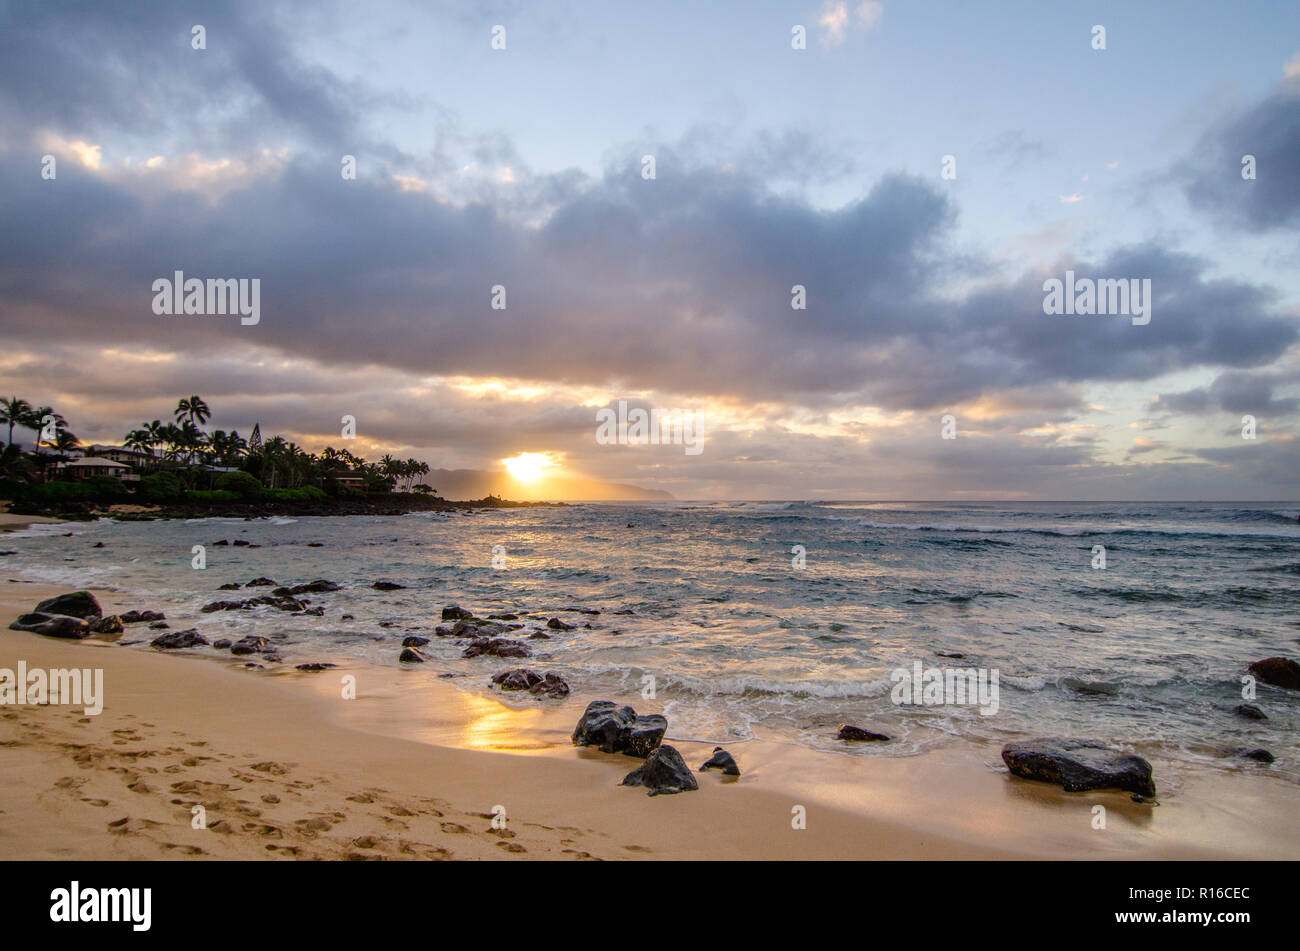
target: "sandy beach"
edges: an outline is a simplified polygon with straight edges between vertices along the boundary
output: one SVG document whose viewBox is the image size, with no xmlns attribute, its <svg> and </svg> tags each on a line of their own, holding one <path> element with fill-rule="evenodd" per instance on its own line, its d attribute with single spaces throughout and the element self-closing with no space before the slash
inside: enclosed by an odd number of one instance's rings
<svg viewBox="0 0 1300 951">
<path fill-rule="evenodd" d="M 95 717 L 66 705 L 0 707 L 5 782 L 0 788 L 0 857 L 8 859 L 155 859 L 182 856 L 223 859 L 720 859 L 1293 858 L 1300 850 L 1300 832 L 1290 820 L 1300 807 L 1300 790 L 1266 776 L 1190 774 L 1155 763 L 1161 805 L 1136 804 L 1121 792 L 1071 793 L 1008 776 L 994 748 L 961 747 L 911 758 L 848 759 L 760 740 L 732 747 L 743 771 L 738 780 L 699 773 L 700 791 L 656 797 L 617 784 L 640 761 L 571 746 L 568 735 L 590 696 L 513 707 L 402 671 L 358 665 L 311 673 L 288 669 L 249 670 L 229 655 L 203 650 L 164 653 L 119 646 L 115 640 L 143 641 L 143 625 L 116 636 L 69 642 L 6 629 L 0 636 L 0 668 L 100 668 L 104 677 L 104 711 Z M 0 588 L 0 615 L 8 620 L 64 588 L 9 579 Z M 150 606 L 103 590 L 94 592 L 108 613 Z M 698 767 L 712 750 L 704 744 L 678 743 L 687 763 Z M 650 713 L 658 707 L 635 697 L 609 697 Z M 345 676 L 356 677 L 356 699 L 342 699 L 341 685 Z M 1091 827 L 1096 803 L 1107 808 L 1107 829 Z M 806 810 L 806 829 L 792 829 L 792 809 Z M 192 828 L 194 806 L 205 809 L 206 829 Z M 491 821 L 504 807 L 505 829 Z"/>
</svg>

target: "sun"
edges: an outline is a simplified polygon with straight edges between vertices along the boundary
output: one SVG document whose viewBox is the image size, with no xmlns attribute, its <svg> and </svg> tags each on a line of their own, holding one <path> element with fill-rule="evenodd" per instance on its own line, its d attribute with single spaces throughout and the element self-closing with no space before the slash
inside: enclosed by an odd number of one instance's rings
<svg viewBox="0 0 1300 951">
<path fill-rule="evenodd" d="M 501 460 L 511 477 L 523 483 L 531 483 L 537 481 L 545 475 L 546 470 L 555 466 L 555 462 L 548 453 L 522 452 L 516 456 Z"/>
</svg>

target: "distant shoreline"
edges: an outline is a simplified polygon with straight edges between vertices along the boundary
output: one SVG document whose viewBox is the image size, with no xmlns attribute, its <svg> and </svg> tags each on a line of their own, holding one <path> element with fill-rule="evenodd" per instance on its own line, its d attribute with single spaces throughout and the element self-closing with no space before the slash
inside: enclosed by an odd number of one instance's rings
<svg viewBox="0 0 1300 951">
<path fill-rule="evenodd" d="M 68 521 L 84 521 L 107 517 L 122 521 L 147 521 L 172 519 L 220 518 L 311 517 L 366 515 L 377 516 L 405 515 L 415 512 L 441 512 L 534 507 L 564 507 L 568 502 L 514 501 L 493 497 L 474 500 L 456 501 L 412 495 L 394 494 L 359 498 L 338 498 L 325 501 L 263 501 L 214 503 L 182 502 L 151 506 L 104 505 L 85 502 L 48 503 L 13 502 L 8 513 L 16 518 L 53 519 Z"/>
</svg>

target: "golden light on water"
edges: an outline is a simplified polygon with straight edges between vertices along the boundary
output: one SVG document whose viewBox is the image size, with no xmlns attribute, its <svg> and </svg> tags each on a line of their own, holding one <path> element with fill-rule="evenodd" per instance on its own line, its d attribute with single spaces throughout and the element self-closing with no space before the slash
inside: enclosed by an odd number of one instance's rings
<svg viewBox="0 0 1300 951">
<path fill-rule="evenodd" d="M 536 482 L 544 476 L 547 470 L 557 465 L 554 459 L 546 453 L 523 452 L 515 456 L 501 460 L 511 477 L 523 483 L 529 483 Z"/>
</svg>

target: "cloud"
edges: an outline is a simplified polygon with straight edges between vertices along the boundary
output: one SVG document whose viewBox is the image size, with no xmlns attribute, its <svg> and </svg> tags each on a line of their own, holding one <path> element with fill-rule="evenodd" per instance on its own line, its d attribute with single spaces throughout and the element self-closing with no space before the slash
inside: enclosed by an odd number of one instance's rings
<svg viewBox="0 0 1300 951">
<path fill-rule="evenodd" d="M 817 22 L 821 32 L 821 42 L 825 45 L 838 45 L 846 39 L 851 28 L 855 25 L 866 31 L 872 30 L 879 24 L 884 12 L 884 4 L 875 0 L 867 0 L 858 4 L 851 14 L 848 3 L 844 0 L 825 0 L 818 15 Z"/>
<path fill-rule="evenodd" d="M 1266 97 L 1240 114 L 1218 123 L 1173 171 L 1192 207 L 1212 214 L 1219 221 L 1248 231 L 1259 232 L 1295 227 L 1300 221 L 1300 137 L 1300 76 L 1291 73 Z M 1243 179 L 1243 156 L 1254 156 L 1255 179 Z"/>
</svg>

